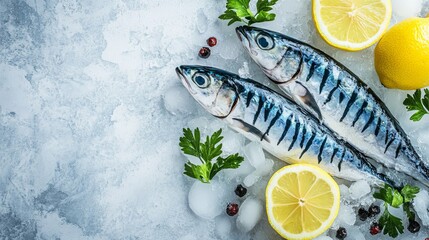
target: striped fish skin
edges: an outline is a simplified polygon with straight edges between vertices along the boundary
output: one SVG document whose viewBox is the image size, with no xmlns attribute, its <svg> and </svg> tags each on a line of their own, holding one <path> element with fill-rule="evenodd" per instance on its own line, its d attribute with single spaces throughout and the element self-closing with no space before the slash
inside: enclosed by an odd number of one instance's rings
<svg viewBox="0 0 429 240">
<path fill-rule="evenodd" d="M 222 116 L 214 115 L 227 121 L 229 126 L 253 141 L 260 141 L 263 148 L 280 159 L 290 163 L 307 163 L 318 165 L 333 175 L 348 180 L 372 179 L 374 183 L 379 184 L 385 182 L 393 186 L 399 187 L 403 182 L 395 180 L 398 173 L 381 171 L 366 160 L 364 156 L 347 143 L 341 140 L 329 129 L 321 124 L 298 105 L 270 89 L 250 79 L 243 79 L 236 75 L 218 69 L 201 66 L 180 66 L 176 70 L 184 85 L 195 99 L 208 111 L 212 113 L 212 108 L 228 109 L 228 114 Z M 194 77 L 198 74 L 207 76 L 208 87 L 201 88 L 201 91 L 208 92 L 214 96 L 211 103 L 202 104 L 206 101 L 199 98 L 207 98 L 207 95 L 197 93 L 198 85 Z M 229 94 L 218 94 L 223 89 L 233 89 Z M 235 104 L 225 104 L 229 107 L 215 105 L 228 103 L 233 102 Z"/>
<path fill-rule="evenodd" d="M 328 127 L 336 132 L 347 141 L 378 162 L 390 168 L 394 168 L 411 176 L 427 185 L 429 180 L 429 164 L 424 162 L 412 145 L 408 137 L 396 120 L 381 100 L 369 87 L 347 68 L 321 51 L 290 37 L 269 30 L 251 27 L 237 27 L 237 34 L 246 50 L 269 78 L 283 91 L 298 104 L 309 111 Z"/>
</svg>

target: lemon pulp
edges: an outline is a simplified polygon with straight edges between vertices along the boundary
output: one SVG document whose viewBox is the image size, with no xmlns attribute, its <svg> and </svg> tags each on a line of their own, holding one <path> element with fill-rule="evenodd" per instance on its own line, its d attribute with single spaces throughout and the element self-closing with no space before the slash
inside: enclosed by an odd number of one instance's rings
<svg viewBox="0 0 429 240">
<path fill-rule="evenodd" d="M 288 239 L 310 239 L 319 235 L 331 226 L 338 213 L 339 207 L 339 199 L 340 195 L 338 186 L 334 180 L 324 171 L 316 166 L 305 164 L 298 164 L 285 167 L 276 172 L 272 177 L 268 184 L 266 191 L 266 208 L 269 221 L 273 228 L 282 236 Z"/>
<path fill-rule="evenodd" d="M 326 42 L 331 45 L 338 48 L 351 51 L 355 51 L 363 49 L 373 45 L 376 41 L 380 39 L 388 27 L 390 22 L 392 9 L 390 0 L 313 0 L 313 17 L 318 31 Z"/>
</svg>

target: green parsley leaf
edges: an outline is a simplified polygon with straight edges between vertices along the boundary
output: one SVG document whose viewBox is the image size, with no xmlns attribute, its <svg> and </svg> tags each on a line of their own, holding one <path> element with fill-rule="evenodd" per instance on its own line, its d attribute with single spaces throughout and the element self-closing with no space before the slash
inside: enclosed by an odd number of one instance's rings
<svg viewBox="0 0 429 240">
<path fill-rule="evenodd" d="M 373 194 L 374 198 L 382 200 L 391 206 L 397 208 L 403 203 L 403 198 L 399 191 L 386 184 L 385 183 L 384 187 L 379 190 L 379 192 L 376 192 Z"/>
<path fill-rule="evenodd" d="M 393 188 L 390 186 L 386 184 L 385 183 L 384 187 L 379 190 L 379 192 L 376 192 L 373 194 L 374 198 L 382 200 L 387 203 L 390 204 L 392 202 L 393 198 Z"/>
<path fill-rule="evenodd" d="M 415 198 L 416 194 L 420 192 L 420 190 L 418 187 L 414 187 L 409 185 L 405 185 L 401 190 L 401 194 L 404 198 L 403 210 L 407 215 L 408 219 L 416 220 L 415 219 L 415 214 L 411 209 L 410 205 L 411 201 Z"/>
<path fill-rule="evenodd" d="M 407 203 L 411 202 L 413 198 L 414 199 L 416 195 L 416 194 L 420 192 L 420 189 L 418 187 L 414 187 L 409 185 L 406 185 L 401 189 L 401 193 L 404 198 L 404 202 Z"/>
<path fill-rule="evenodd" d="M 239 167 L 242 161 L 243 163 L 244 159 L 244 158 L 237 153 L 232 155 L 231 155 L 226 158 L 219 157 L 213 167 L 211 174 L 211 178 L 213 178 L 220 170 L 225 169 L 235 169 Z"/>
<path fill-rule="evenodd" d="M 250 16 L 249 11 L 248 12 L 250 0 L 228 0 L 226 5 L 227 9 L 231 9 L 231 10 L 235 11 L 236 15 L 241 18 L 245 17 Z"/>
<path fill-rule="evenodd" d="M 401 221 L 401 219 L 391 214 L 390 213 L 386 204 L 385 205 L 385 210 L 383 214 L 380 218 L 379 223 L 383 230 L 383 234 L 387 234 L 391 237 L 395 238 L 396 237 L 401 233 L 401 235 L 404 231 L 404 227 Z"/>
<path fill-rule="evenodd" d="M 220 15 L 219 18 L 225 20 L 231 20 L 228 22 L 228 26 L 234 23 L 235 22 L 240 22 L 241 20 L 241 18 L 237 16 L 235 12 L 232 10 L 226 10 L 224 14 Z"/>
<path fill-rule="evenodd" d="M 411 202 L 405 202 L 403 205 L 403 209 L 406 214 L 408 219 L 415 220 L 415 213 L 411 210 L 410 203 Z"/>
<path fill-rule="evenodd" d="M 388 235 L 394 238 L 400 234 L 398 233 L 403 233 L 404 228 L 401 219 L 391 214 L 388 210 L 389 205 L 395 208 L 398 208 L 402 205 L 404 211 L 407 215 L 408 219 L 415 220 L 415 213 L 411 209 L 411 201 L 420 190 L 419 188 L 408 185 L 405 186 L 399 191 L 386 184 L 378 191 L 373 194 L 374 198 L 379 199 L 384 201 L 384 214 L 380 217 L 379 222 L 382 228 L 384 229 L 383 234 Z"/>
<path fill-rule="evenodd" d="M 415 121 L 420 121 L 424 115 L 429 114 L 429 89 L 424 89 L 425 96 L 422 99 L 422 93 L 420 89 L 419 89 L 415 91 L 413 95 L 407 94 L 407 98 L 403 101 L 403 103 L 408 111 L 417 111 L 410 118 L 410 120 Z"/>
<path fill-rule="evenodd" d="M 276 4 L 278 0 L 258 0 L 256 4 L 257 11 L 255 15 L 250 8 L 250 0 L 227 0 L 225 12 L 219 16 L 219 19 L 225 20 L 229 20 L 228 25 L 230 25 L 236 22 L 243 22 L 248 25 L 251 25 L 255 23 L 260 22 L 273 21 L 276 16 L 274 13 L 268 13 L 273 9 L 272 7 Z"/>
<path fill-rule="evenodd" d="M 204 183 L 209 183 L 211 179 L 209 174 L 210 164 L 196 165 L 188 161 L 185 165 L 185 169 L 184 174 L 192 178 L 198 179 L 199 180 Z"/>
<path fill-rule="evenodd" d="M 219 156 L 222 154 L 222 144 L 220 143 L 223 138 L 221 135 L 222 129 L 215 132 L 210 136 L 207 136 L 205 142 L 201 144 L 201 136 L 200 131 L 197 127 L 193 132 L 189 128 L 183 129 L 183 135 L 180 139 L 179 145 L 184 154 L 198 157 L 202 164 L 201 165 L 197 165 L 189 161 L 185 163 L 184 170 L 184 175 L 197 179 L 204 183 L 209 183 L 212 178 L 220 171 L 228 168 L 233 169 L 239 167 L 244 158 L 237 153 L 228 156 L 225 158 Z M 216 157 L 216 162 L 212 164 L 212 162 Z"/>
<path fill-rule="evenodd" d="M 403 203 L 403 197 L 400 193 L 400 192 L 395 189 L 393 192 L 393 198 L 391 203 L 390 204 L 391 206 L 395 208 L 399 208 Z"/>
<path fill-rule="evenodd" d="M 183 134 L 184 136 L 180 138 L 180 142 L 179 145 L 184 153 L 190 155 L 192 155 L 199 158 L 200 156 L 200 150 L 199 152 L 200 146 L 200 132 L 198 128 L 194 130 L 194 135 L 192 132 L 189 128 L 187 129 L 183 129 Z"/>
</svg>

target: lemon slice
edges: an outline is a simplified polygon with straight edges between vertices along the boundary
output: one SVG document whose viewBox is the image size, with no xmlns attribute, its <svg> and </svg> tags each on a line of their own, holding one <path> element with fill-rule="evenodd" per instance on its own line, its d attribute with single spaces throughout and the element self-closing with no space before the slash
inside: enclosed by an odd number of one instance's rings
<svg viewBox="0 0 429 240">
<path fill-rule="evenodd" d="M 332 177 L 323 170 L 316 166 L 305 164 L 295 164 L 283 168 L 277 171 L 271 178 L 266 189 L 266 208 L 269 222 L 276 232 L 286 239 L 312 239 L 326 231 L 332 224 L 338 214 L 340 203 L 340 196 L 339 187 Z"/>
<path fill-rule="evenodd" d="M 326 42 L 332 46 L 342 49 L 352 51 L 357 51 L 369 47 L 379 40 L 388 27 L 390 22 L 392 9 L 390 0 L 313 0 L 313 18 L 318 31 Z"/>
</svg>

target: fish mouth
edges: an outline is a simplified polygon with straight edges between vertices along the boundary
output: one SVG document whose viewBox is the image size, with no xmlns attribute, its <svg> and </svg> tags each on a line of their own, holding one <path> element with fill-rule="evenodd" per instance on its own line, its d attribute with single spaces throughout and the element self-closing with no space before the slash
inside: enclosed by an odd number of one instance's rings
<svg viewBox="0 0 429 240">
<path fill-rule="evenodd" d="M 252 54 L 256 54 L 257 56 L 257 52 L 253 51 L 252 52 L 252 48 L 251 41 L 249 40 L 251 36 L 248 33 L 249 28 L 246 26 L 240 26 L 236 28 L 236 33 L 240 41 L 242 42 L 246 49 L 247 50 Z"/>
<path fill-rule="evenodd" d="M 244 34 L 242 26 L 240 26 L 236 28 L 236 33 L 240 41 L 243 41 Z"/>
<path fill-rule="evenodd" d="M 236 32 L 238 36 L 241 41 L 243 40 L 243 38 L 244 36 L 247 40 L 249 37 L 248 31 L 251 30 L 251 27 L 245 26 L 240 26 L 236 28 Z"/>
<path fill-rule="evenodd" d="M 192 94 L 195 94 L 196 93 L 192 88 L 188 80 L 183 73 L 182 68 L 182 66 L 178 67 L 177 66 L 175 70 L 182 83 L 187 90 Z"/>
</svg>

